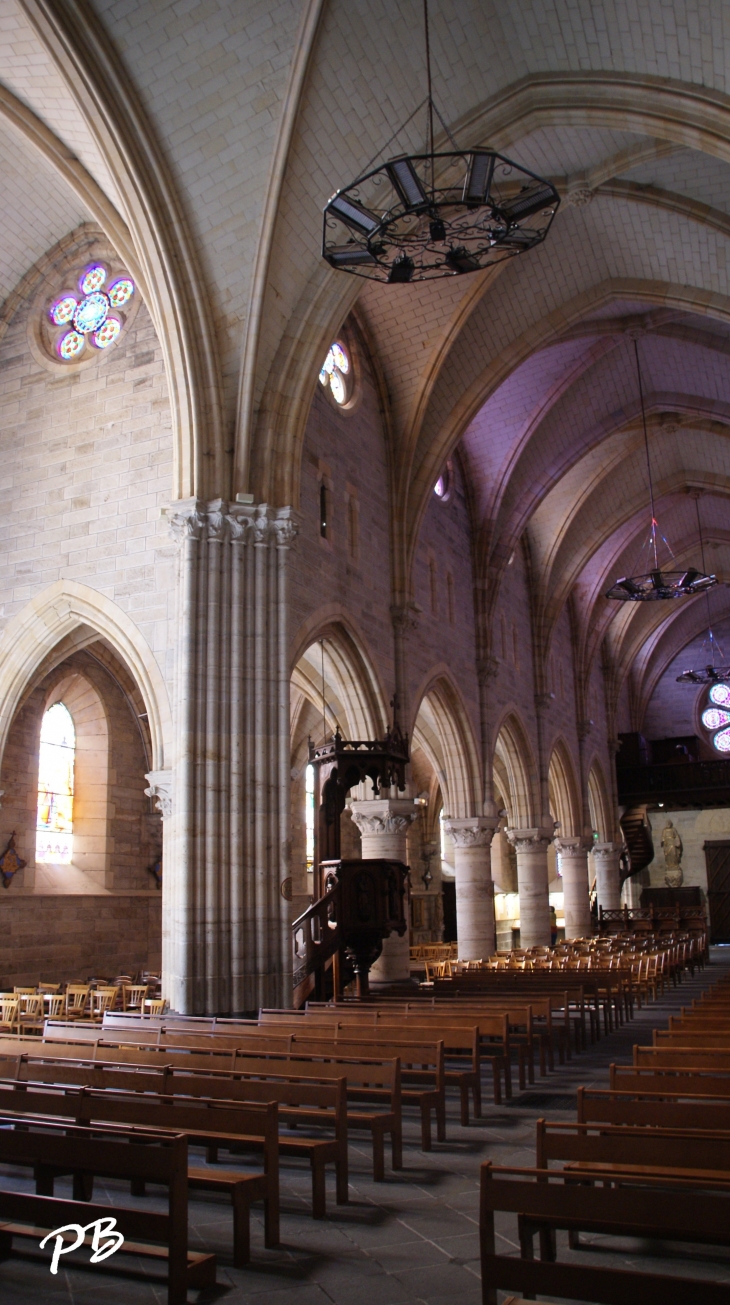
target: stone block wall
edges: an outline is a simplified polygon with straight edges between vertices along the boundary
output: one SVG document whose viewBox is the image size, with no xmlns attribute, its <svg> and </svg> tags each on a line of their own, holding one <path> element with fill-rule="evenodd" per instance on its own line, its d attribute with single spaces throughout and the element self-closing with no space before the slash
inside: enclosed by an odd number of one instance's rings
<svg viewBox="0 0 730 1305">
<path fill-rule="evenodd" d="M 161 894 L 155 890 L 147 893 L 106 896 L 58 895 L 11 895 L 3 892 L 0 901 L 0 928 L 3 942 L 0 951 L 0 988 L 35 984 L 40 981 L 59 982 L 82 980 L 92 976 L 113 978 L 118 973 L 133 974 L 142 969 L 158 970 L 161 962 Z"/>
</svg>

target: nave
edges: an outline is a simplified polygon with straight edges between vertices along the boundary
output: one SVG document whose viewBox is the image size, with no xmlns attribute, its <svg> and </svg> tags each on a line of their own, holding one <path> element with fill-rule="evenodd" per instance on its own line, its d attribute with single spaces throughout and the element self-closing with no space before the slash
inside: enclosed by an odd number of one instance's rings
<svg viewBox="0 0 730 1305">
<path fill-rule="evenodd" d="M 577 1088 L 606 1089 L 611 1063 L 630 1063 L 634 1044 L 650 1045 L 653 1034 L 719 981 L 730 978 L 730 955 L 725 948 L 711 948 L 709 965 L 683 974 L 681 981 L 635 1009 L 632 1017 L 564 1062 L 543 1078 L 536 1065 L 535 1080 L 520 1091 L 515 1073 L 514 1095 L 497 1106 L 491 1100 L 491 1073 L 484 1073 L 482 1119 L 462 1127 L 457 1094 L 447 1093 L 446 1142 L 434 1140 L 430 1153 L 423 1153 L 417 1116 L 403 1112 L 403 1169 L 396 1173 L 387 1162 L 384 1182 L 373 1182 L 370 1148 L 351 1135 L 349 1149 L 349 1202 L 336 1206 L 334 1174 L 327 1174 L 327 1218 L 312 1221 L 309 1173 L 284 1164 L 281 1173 L 281 1245 L 266 1250 L 261 1207 L 252 1207 L 251 1261 L 245 1269 L 232 1265 L 231 1223 L 225 1196 L 190 1192 L 189 1235 L 191 1250 L 216 1253 L 216 1285 L 188 1296 L 200 1305 L 219 1300 L 241 1305 L 254 1301 L 274 1305 L 356 1305 L 367 1301 L 383 1305 L 442 1305 L 457 1298 L 464 1305 L 481 1305 L 479 1238 L 479 1178 L 482 1162 L 527 1168 L 535 1163 L 536 1120 L 575 1121 Z M 104 1299 L 110 1305 L 155 1305 L 166 1297 L 164 1283 L 139 1274 L 140 1267 L 127 1260 L 127 1277 L 118 1268 L 63 1267 L 52 1281 L 46 1261 L 16 1253 L 0 1265 L 3 1303 L 29 1305 L 41 1300 L 67 1305 Z M 727 1283 L 730 1273 L 727 1252 L 713 1248 L 627 1242 L 583 1233 L 591 1248 L 573 1252 L 561 1244 L 559 1260 L 584 1266 L 631 1268 L 705 1282 Z M 513 1216 L 498 1217 L 497 1253 L 518 1254 Z M 130 1204 L 121 1184 L 98 1182 L 95 1200 Z M 153 1187 L 144 1200 L 145 1210 L 162 1212 L 167 1204 Z M 58 1194 L 71 1194 L 70 1179 L 56 1183 Z M 7 1170 L 1 1169 L 0 1190 L 8 1186 Z"/>
</svg>

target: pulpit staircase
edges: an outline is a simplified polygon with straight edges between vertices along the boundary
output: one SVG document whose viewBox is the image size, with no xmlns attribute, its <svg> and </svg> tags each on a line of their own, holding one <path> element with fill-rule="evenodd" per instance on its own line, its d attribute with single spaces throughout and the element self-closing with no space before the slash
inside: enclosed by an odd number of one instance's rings
<svg viewBox="0 0 730 1305">
<path fill-rule="evenodd" d="M 627 809 L 621 817 L 620 822 L 628 852 L 628 868 L 622 871 L 622 880 L 633 876 L 648 866 L 654 858 L 654 848 L 650 830 L 647 820 L 647 804 L 642 804 Z"/>
<path fill-rule="evenodd" d="M 402 936 L 408 928 L 408 867 L 397 861 L 378 859 L 328 861 L 321 864 L 325 893 L 292 924 L 294 962 L 293 967 L 294 1007 L 299 1009 L 311 995 L 320 1000 L 341 994 L 343 988 L 355 978 L 358 996 L 366 996 L 369 986 L 369 970 L 382 951 L 383 939 L 395 932 Z"/>
</svg>

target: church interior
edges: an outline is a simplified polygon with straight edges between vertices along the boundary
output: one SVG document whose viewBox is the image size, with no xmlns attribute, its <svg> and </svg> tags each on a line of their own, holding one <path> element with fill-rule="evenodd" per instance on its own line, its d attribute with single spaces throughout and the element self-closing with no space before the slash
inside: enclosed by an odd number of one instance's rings
<svg viewBox="0 0 730 1305">
<path fill-rule="evenodd" d="M 270 1305 L 500 1305 L 510 1300 L 730 1302 L 730 786 L 730 9 L 720 0 L 577 0 L 34 0 L 0 0 L 0 495 L 7 508 L 0 544 L 0 1296 L 9 1305 L 75 1305 L 103 1290 L 111 1303 Z"/>
</svg>

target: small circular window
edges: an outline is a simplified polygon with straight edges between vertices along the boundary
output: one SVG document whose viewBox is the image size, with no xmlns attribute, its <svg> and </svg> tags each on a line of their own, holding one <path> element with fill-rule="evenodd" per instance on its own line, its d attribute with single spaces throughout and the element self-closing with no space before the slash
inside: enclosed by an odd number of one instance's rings
<svg viewBox="0 0 730 1305">
<path fill-rule="evenodd" d="M 434 486 L 434 494 L 443 501 L 447 501 L 451 492 L 453 475 L 451 461 L 449 460 L 445 465 L 441 473 Z"/>
<path fill-rule="evenodd" d="M 711 685 L 708 693 L 706 706 L 701 714 L 701 722 L 704 729 L 709 736 L 713 747 L 721 753 L 730 753 L 730 685 L 723 682 Z"/>
<path fill-rule="evenodd" d="M 330 393 L 336 404 L 343 406 L 349 401 L 352 391 L 352 366 L 348 351 L 341 342 L 335 341 L 331 345 L 319 374 L 319 380 L 322 386 Z"/>
<path fill-rule="evenodd" d="M 112 276 L 106 264 L 95 262 L 78 272 L 75 286 L 63 290 L 51 303 L 46 314 L 52 352 L 63 362 L 74 362 L 95 350 L 104 351 L 114 344 L 124 327 L 127 313 L 135 292 L 135 285 L 127 275 Z"/>
</svg>

